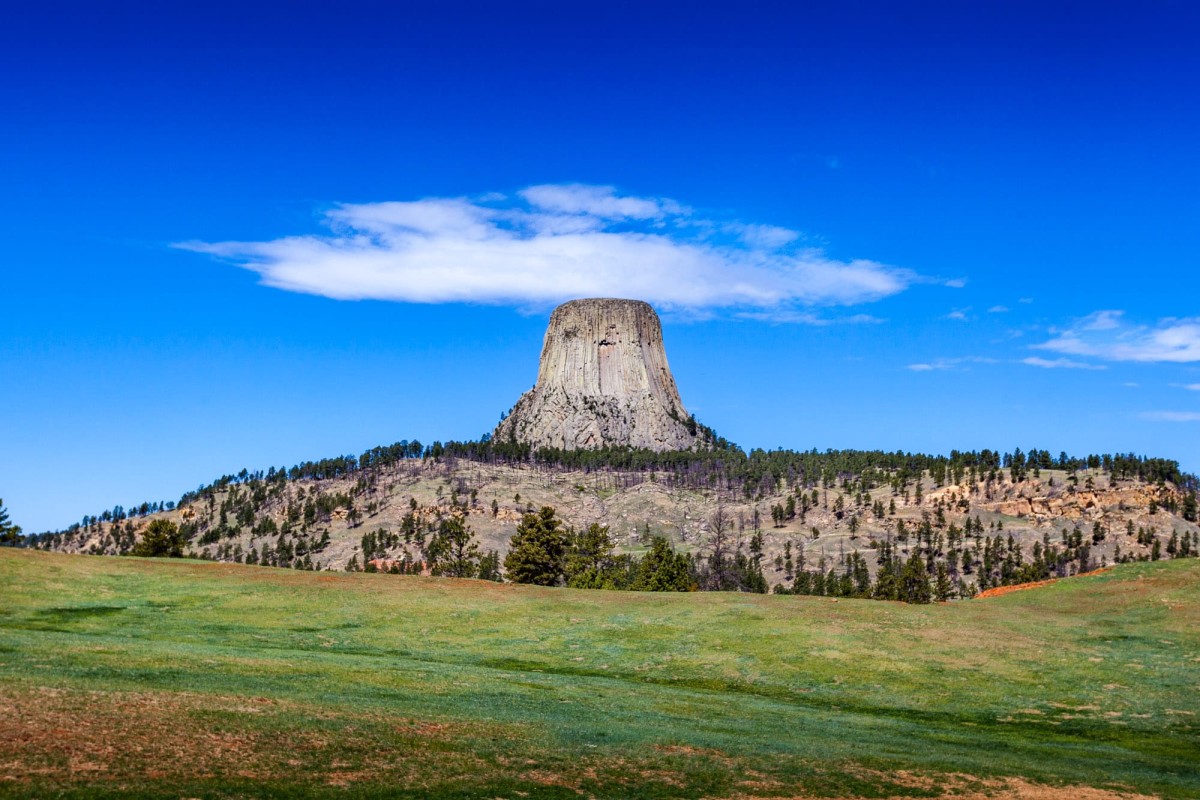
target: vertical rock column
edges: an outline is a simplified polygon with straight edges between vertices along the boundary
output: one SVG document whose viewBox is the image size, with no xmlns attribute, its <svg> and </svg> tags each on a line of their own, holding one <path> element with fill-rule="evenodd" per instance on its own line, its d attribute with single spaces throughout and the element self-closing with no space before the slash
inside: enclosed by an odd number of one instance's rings
<svg viewBox="0 0 1200 800">
<path fill-rule="evenodd" d="M 686 425 L 687 414 L 667 362 L 659 319 L 653 309 L 642 301 L 611 299 L 586 299 L 567 302 L 553 311 L 545 337 L 536 386 L 521 397 L 510 414 L 496 429 L 493 438 L 564 449 L 584 449 L 625 445 L 662 451 L 694 448 L 702 442 Z"/>
</svg>

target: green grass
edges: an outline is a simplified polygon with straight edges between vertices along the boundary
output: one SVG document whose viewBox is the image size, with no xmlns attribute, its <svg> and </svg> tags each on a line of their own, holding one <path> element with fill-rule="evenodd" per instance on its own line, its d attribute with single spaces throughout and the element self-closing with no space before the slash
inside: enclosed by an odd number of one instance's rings
<svg viewBox="0 0 1200 800">
<path fill-rule="evenodd" d="M 562 590 L 398 576 L 306 573 L 209 563 L 85 557 L 0 549 L 0 796 L 320 797 L 338 795 L 405 797 L 605 797 L 934 796 L 1015 790 L 1013 779 L 1066 787 L 1085 785 L 1172 797 L 1200 797 L 1200 560 L 1134 565 L 991 599 L 925 607 L 866 601 L 720 594 L 660 595 Z"/>
</svg>

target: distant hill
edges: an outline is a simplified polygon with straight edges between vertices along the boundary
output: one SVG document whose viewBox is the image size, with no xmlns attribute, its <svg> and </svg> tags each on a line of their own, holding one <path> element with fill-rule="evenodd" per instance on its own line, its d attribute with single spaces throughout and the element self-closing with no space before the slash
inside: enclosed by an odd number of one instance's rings
<svg viewBox="0 0 1200 800">
<path fill-rule="evenodd" d="M 619 449 L 587 452 L 539 451 L 485 442 L 428 446 L 406 442 L 347 457 L 227 477 L 184 496 L 178 504 L 144 504 L 134 509 L 114 508 L 63 531 L 29 538 L 36 548 L 91 554 L 127 554 L 153 519 L 169 519 L 183 528 L 187 552 L 199 558 L 309 569 L 379 568 L 427 572 L 437 564 L 431 547 L 445 518 L 464 518 L 483 550 L 503 555 L 522 515 L 548 505 L 577 530 L 594 523 L 609 527 L 618 554 L 644 554 L 655 535 L 665 537 L 701 569 L 712 551 L 715 514 L 721 509 L 729 556 L 760 567 L 768 587 L 820 594 L 861 594 L 859 582 L 918 555 L 932 584 L 943 568 L 954 597 L 994 586 L 1068 575 L 1125 560 L 1149 560 L 1196 555 L 1200 544 L 1195 477 L 1181 474 L 1174 462 L 1123 456 L 1053 459 L 1045 451 L 958 453 L 945 457 L 859 451 L 746 453 L 728 446 L 704 452 L 657 453 Z"/>
</svg>

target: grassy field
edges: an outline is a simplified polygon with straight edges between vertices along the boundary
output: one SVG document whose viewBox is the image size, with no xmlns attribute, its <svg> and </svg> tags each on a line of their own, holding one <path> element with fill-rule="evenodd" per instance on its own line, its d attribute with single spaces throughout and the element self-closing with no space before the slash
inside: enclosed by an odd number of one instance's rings
<svg viewBox="0 0 1200 800">
<path fill-rule="evenodd" d="M 921 607 L 868 601 L 718 594 L 664 595 L 574 591 L 389 575 L 308 573 L 213 563 L 85 557 L 0 549 L 0 796 L 19 797 L 563 797 L 1110 797 L 1133 794 L 1200 798 L 1200 560 L 1137 564 L 987 600 Z"/>
</svg>

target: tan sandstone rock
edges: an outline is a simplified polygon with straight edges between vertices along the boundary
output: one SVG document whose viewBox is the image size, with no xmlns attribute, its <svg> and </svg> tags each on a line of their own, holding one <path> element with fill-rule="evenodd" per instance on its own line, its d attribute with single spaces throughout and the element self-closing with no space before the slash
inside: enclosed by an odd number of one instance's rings
<svg viewBox="0 0 1200 800">
<path fill-rule="evenodd" d="M 688 449 L 706 445 L 692 426 L 667 363 L 659 320 L 653 309 L 642 301 L 611 299 L 587 299 L 568 302 L 554 309 L 545 337 L 536 386 L 523 395 L 492 435 L 498 441 L 513 439 L 540 447 L 587 449 L 625 445 L 659 451 Z"/>
</svg>

